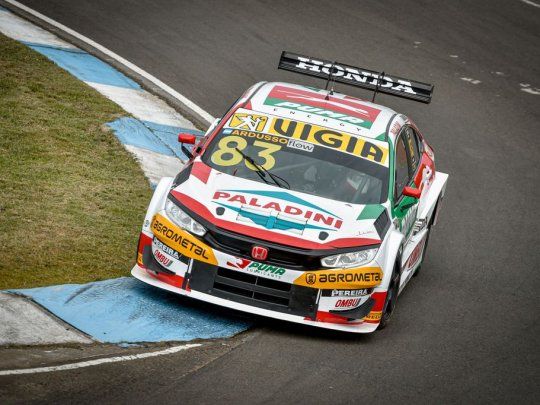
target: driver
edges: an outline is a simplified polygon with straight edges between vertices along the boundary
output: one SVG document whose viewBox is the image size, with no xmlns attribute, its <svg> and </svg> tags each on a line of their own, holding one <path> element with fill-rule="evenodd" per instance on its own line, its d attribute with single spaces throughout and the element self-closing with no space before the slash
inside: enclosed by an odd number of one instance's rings
<svg viewBox="0 0 540 405">
<path fill-rule="evenodd" d="M 363 175 L 358 172 L 353 170 L 349 170 L 339 188 L 339 198 L 348 201 L 354 201 L 356 195 L 361 187 L 366 185 L 365 179 Z"/>
</svg>

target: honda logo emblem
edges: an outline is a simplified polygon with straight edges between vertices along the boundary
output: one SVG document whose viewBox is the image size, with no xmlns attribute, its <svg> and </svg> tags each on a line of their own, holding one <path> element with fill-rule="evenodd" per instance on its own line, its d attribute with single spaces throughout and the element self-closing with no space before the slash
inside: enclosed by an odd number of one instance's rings
<svg viewBox="0 0 540 405">
<path fill-rule="evenodd" d="M 260 246 L 253 246 L 252 248 L 251 255 L 254 259 L 261 260 L 266 260 L 266 259 L 268 255 L 268 249 L 264 247 Z"/>
</svg>

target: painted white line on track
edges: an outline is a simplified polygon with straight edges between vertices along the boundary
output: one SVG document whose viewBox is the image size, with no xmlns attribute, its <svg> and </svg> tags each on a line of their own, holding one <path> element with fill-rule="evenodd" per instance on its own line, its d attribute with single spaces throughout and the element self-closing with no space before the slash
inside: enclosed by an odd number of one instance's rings
<svg viewBox="0 0 540 405">
<path fill-rule="evenodd" d="M 531 85 L 527 83 L 520 83 L 521 91 L 531 94 L 536 95 L 540 95 L 540 88 L 535 88 L 531 87 Z"/>
<path fill-rule="evenodd" d="M 7 2 L 59 29 L 88 44 L 101 52 L 117 61 L 146 79 L 182 103 L 210 124 L 216 119 L 196 104 L 152 75 L 105 47 L 99 44 L 87 37 L 52 19 L 14 0 L 4 0 Z"/>
<path fill-rule="evenodd" d="M 472 84 L 476 85 L 480 83 L 481 83 L 481 81 L 476 79 L 465 77 L 461 77 L 461 80 L 466 81 Z"/>
<path fill-rule="evenodd" d="M 531 94 L 536 95 L 540 95 L 540 88 L 521 88 L 521 91 Z"/>
<path fill-rule="evenodd" d="M 520 0 L 524 3 L 535 7 L 540 8 L 540 4 L 538 4 L 530 0 Z"/>
<path fill-rule="evenodd" d="M 187 344 L 180 346 L 175 346 L 164 350 L 131 355 L 112 357 L 67 364 L 57 366 L 43 367 L 25 369 L 3 370 L 0 371 L 0 376 L 29 374 L 49 372 L 68 370 L 100 365 L 103 364 L 128 361 L 141 359 L 176 353 L 188 349 L 201 346 L 203 344 Z"/>
</svg>

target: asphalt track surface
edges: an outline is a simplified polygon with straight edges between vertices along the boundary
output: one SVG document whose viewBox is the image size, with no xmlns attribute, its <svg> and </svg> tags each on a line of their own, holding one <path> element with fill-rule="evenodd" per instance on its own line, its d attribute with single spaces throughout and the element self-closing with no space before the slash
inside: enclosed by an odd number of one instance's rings
<svg viewBox="0 0 540 405">
<path fill-rule="evenodd" d="M 219 117 L 245 88 L 258 81 L 274 79 L 321 86 L 319 80 L 275 70 L 281 50 L 286 49 L 436 84 L 433 102 L 427 105 L 381 95 L 378 101 L 412 117 L 435 149 L 437 169 L 450 174 L 447 195 L 421 274 L 413 279 L 400 298 L 397 311 L 388 329 L 369 336 L 343 335 L 266 320 L 238 346 L 184 375 L 176 370 L 174 356 L 45 375 L 14 377 L 8 382 L 24 398 L 37 391 L 41 400 L 84 402 L 115 401 L 206 403 L 222 402 L 239 403 L 347 403 L 403 401 L 407 403 L 496 402 L 537 402 L 539 359 L 538 295 L 540 258 L 538 225 L 540 130 L 540 96 L 522 90 L 540 86 L 540 9 L 518 0 L 441 2 L 427 1 L 216 1 L 212 2 L 91 0 L 25 0 L 21 2 L 93 39 L 158 77 L 212 114 Z M 355 96 L 371 97 L 366 91 L 338 86 L 339 90 Z"/>
</svg>

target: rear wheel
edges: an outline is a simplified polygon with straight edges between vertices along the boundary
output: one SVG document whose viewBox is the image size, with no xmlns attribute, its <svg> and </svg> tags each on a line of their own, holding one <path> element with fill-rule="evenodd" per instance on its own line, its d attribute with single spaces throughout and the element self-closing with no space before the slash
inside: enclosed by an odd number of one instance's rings
<svg viewBox="0 0 540 405">
<path fill-rule="evenodd" d="M 427 228 L 427 231 L 425 243 L 422 254 L 422 257 L 420 263 L 418 267 L 415 271 L 412 277 L 416 277 L 419 273 L 423 264 L 428 246 L 429 239 L 431 230 L 433 225 L 436 214 L 440 200 L 440 198 L 436 205 L 433 213 Z"/>
<path fill-rule="evenodd" d="M 381 320 L 378 327 L 379 330 L 385 328 L 390 321 L 391 317 L 395 310 L 397 302 L 399 290 L 400 278 L 400 271 L 399 258 L 395 264 L 392 276 L 388 289 L 382 313 Z"/>
<path fill-rule="evenodd" d="M 415 271 L 413 275 L 413 277 L 416 277 L 419 273 L 423 264 L 428 246 L 429 239 L 431 230 L 431 226 L 429 226 L 427 230 L 427 232 L 421 259 L 420 263 Z"/>
</svg>

